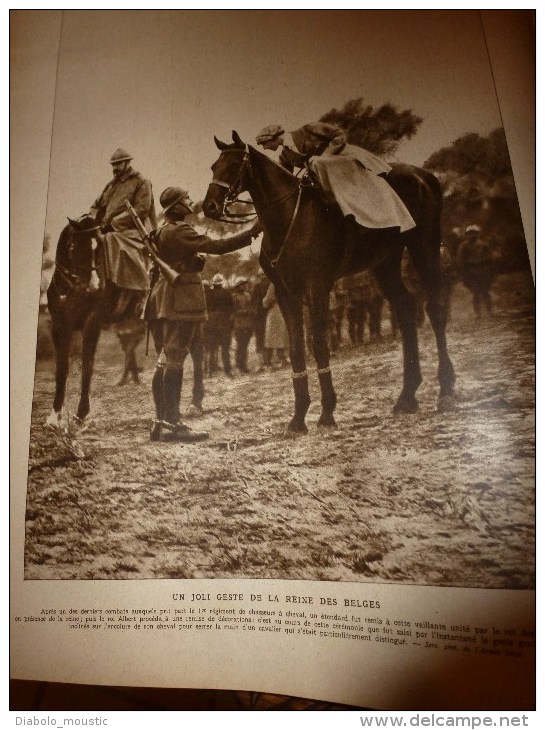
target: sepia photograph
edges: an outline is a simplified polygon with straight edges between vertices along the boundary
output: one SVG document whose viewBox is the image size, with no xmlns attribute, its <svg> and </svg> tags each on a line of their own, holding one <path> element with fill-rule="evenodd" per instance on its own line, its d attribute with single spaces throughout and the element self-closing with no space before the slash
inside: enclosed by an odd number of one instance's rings
<svg viewBox="0 0 545 730">
<path fill-rule="evenodd" d="M 24 582 L 212 579 L 310 581 L 532 591 L 535 587 L 535 288 L 509 148 L 481 16 L 478 11 L 63 10 L 57 58 L 44 237 L 11 245 L 42 250 L 41 278 L 36 280 L 37 336 L 25 508 Z"/>
</svg>

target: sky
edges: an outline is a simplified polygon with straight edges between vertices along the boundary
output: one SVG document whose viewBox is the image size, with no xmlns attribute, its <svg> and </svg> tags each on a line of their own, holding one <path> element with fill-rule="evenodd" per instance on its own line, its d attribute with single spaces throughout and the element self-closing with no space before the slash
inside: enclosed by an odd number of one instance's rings
<svg viewBox="0 0 545 730">
<path fill-rule="evenodd" d="M 342 107 L 347 100 L 360 97 L 375 107 L 389 101 L 401 109 L 409 108 L 424 120 L 416 136 L 401 145 L 396 156 L 402 161 L 420 165 L 435 151 L 469 132 L 487 133 L 502 125 L 478 11 L 324 11 L 310 10 L 102 11 L 62 11 L 45 228 L 55 241 L 66 220 L 86 211 L 111 177 L 110 156 L 117 147 L 127 148 L 134 157 L 133 166 L 152 181 L 156 199 L 169 184 L 187 187 L 196 201 L 203 198 L 211 178 L 210 166 L 218 155 L 212 136 L 229 141 L 233 128 L 251 144 L 260 128 L 276 121 L 289 130 L 316 119 L 333 107 Z"/>
</svg>

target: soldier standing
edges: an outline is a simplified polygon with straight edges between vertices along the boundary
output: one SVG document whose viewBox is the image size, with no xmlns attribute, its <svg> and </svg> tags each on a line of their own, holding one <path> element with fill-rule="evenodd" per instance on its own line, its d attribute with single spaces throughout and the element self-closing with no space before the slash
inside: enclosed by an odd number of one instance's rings
<svg viewBox="0 0 545 730">
<path fill-rule="evenodd" d="M 248 349 L 249 343 L 254 331 L 255 316 L 256 312 L 254 305 L 252 296 L 249 289 L 249 282 L 245 277 L 240 277 L 234 282 L 232 295 L 233 299 L 233 332 L 236 345 L 235 358 L 236 366 L 240 373 L 246 374 L 249 373 L 248 364 Z"/>
<path fill-rule="evenodd" d="M 143 294 L 149 287 L 148 272 L 139 235 L 125 206 L 125 201 L 128 200 L 148 230 L 157 228 L 154 201 L 151 182 L 131 167 L 132 155 L 124 149 L 118 148 L 112 155 L 110 161 L 113 171 L 113 178 L 93 204 L 89 212 L 101 227 L 101 253 L 105 279 L 114 282 L 122 291 L 115 311 L 120 317 L 133 300 L 135 291 Z"/>
<path fill-rule="evenodd" d="M 208 438 L 208 433 L 196 431 L 181 421 L 179 409 L 183 378 L 184 363 L 197 328 L 207 317 L 204 290 L 200 275 L 204 260 L 197 253 L 222 254 L 237 250 L 250 244 L 253 236 L 257 235 L 255 228 L 228 238 L 216 240 L 200 234 L 184 220 L 195 208 L 187 191 L 177 187 L 169 187 L 161 194 L 160 199 L 166 224 L 157 234 L 156 242 L 159 257 L 181 275 L 174 285 L 161 272 L 151 293 L 146 317 L 151 320 L 156 349 L 160 354 L 152 381 L 152 390 L 156 413 L 150 435 L 151 440 L 160 440 L 164 429 L 168 430 L 170 439 L 187 442 L 201 441 Z"/>
<path fill-rule="evenodd" d="M 491 245 L 481 237 L 481 228 L 474 224 L 466 227 L 465 232 L 465 238 L 459 246 L 457 254 L 457 264 L 463 284 L 468 288 L 472 295 L 474 313 L 477 319 L 481 318 L 483 304 L 489 316 L 493 316 L 493 310 L 490 289 L 496 276 L 495 265 L 495 259 Z"/>
<path fill-rule="evenodd" d="M 206 348 L 208 355 L 208 373 L 211 377 L 218 369 L 218 354 L 220 350 L 224 372 L 229 378 L 232 374 L 230 352 L 233 311 L 233 302 L 231 293 L 226 287 L 226 279 L 222 274 L 218 273 L 213 276 L 210 287 L 206 292 L 206 299 L 208 318 L 205 327 L 205 334 Z"/>
<path fill-rule="evenodd" d="M 266 326 L 267 312 L 263 307 L 262 302 L 267 292 L 269 285 L 269 281 L 264 272 L 260 269 L 254 282 L 251 291 L 255 313 L 254 325 L 255 331 L 255 347 L 256 353 L 262 356 L 264 348 L 265 326 Z"/>
</svg>

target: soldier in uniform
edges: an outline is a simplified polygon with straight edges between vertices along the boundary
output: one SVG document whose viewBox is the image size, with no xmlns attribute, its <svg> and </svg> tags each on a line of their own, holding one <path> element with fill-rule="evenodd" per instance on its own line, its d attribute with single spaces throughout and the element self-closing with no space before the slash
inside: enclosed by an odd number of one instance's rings
<svg viewBox="0 0 545 730">
<path fill-rule="evenodd" d="M 463 284 L 468 288 L 472 295 L 474 312 L 477 319 L 481 318 L 483 304 L 489 316 L 493 316 L 493 310 L 490 290 L 496 276 L 495 257 L 490 243 L 481 237 L 481 228 L 477 225 L 473 224 L 466 227 L 465 236 L 457 251 L 457 265 Z"/>
<path fill-rule="evenodd" d="M 194 205 L 186 191 L 178 187 L 169 187 L 161 194 L 160 199 L 166 224 L 157 234 L 156 241 L 159 257 L 181 275 L 176 283 L 172 285 L 161 272 L 151 293 L 145 317 L 150 320 L 156 348 L 160 354 L 152 380 L 152 392 L 157 416 L 151 428 L 150 440 L 160 440 L 164 428 L 169 432 L 169 438 L 178 441 L 193 442 L 208 439 L 208 433 L 195 431 L 181 421 L 179 410 L 183 378 L 184 363 L 197 327 L 207 318 L 204 290 L 200 275 L 203 265 L 203 260 L 198 253 L 222 254 L 234 251 L 251 244 L 252 238 L 258 234 L 255 226 L 250 230 L 228 238 L 216 240 L 200 234 L 183 219 L 193 211 Z"/>
<path fill-rule="evenodd" d="M 233 308 L 233 332 L 236 345 L 235 358 L 236 365 L 240 373 L 246 374 L 249 373 L 248 364 L 248 349 L 249 343 L 254 332 L 255 318 L 256 312 L 250 288 L 249 281 L 244 277 L 238 277 L 235 281 L 232 288 Z"/>
<path fill-rule="evenodd" d="M 267 292 L 269 285 L 269 280 L 261 268 L 258 272 L 256 280 L 253 283 L 251 291 L 255 314 L 254 322 L 255 336 L 255 347 L 256 353 L 262 357 L 264 348 L 264 341 L 267 312 L 262 306 L 262 302 Z"/>
<path fill-rule="evenodd" d="M 211 285 L 206 292 L 206 299 L 208 318 L 205 327 L 205 340 L 208 357 L 208 375 L 212 377 L 218 370 L 218 355 L 221 350 L 222 365 L 225 375 L 230 377 L 232 373 L 230 350 L 233 319 L 233 301 L 231 292 L 227 289 L 225 277 L 221 273 L 217 273 L 212 277 Z"/>
<path fill-rule="evenodd" d="M 145 334 L 145 324 L 136 312 L 134 316 L 126 318 L 115 325 L 115 332 L 123 350 L 124 356 L 124 367 L 122 375 L 117 384 L 120 386 L 126 385 L 130 375 L 134 383 L 140 383 L 140 379 L 139 375 L 142 370 L 138 365 L 136 354 L 136 350 L 139 344 L 144 340 Z"/>
<path fill-rule="evenodd" d="M 381 338 L 381 323 L 384 298 L 374 275 L 369 271 L 364 271 L 343 278 L 347 293 L 347 301 L 346 306 L 349 336 L 352 344 L 356 346 L 363 344 L 366 319 L 369 318 L 369 332 L 371 341 L 375 341 Z"/>
<path fill-rule="evenodd" d="M 125 200 L 129 201 L 148 230 L 157 228 L 154 201 L 151 182 L 131 167 L 132 156 L 125 149 L 119 148 L 112 155 L 110 160 L 113 171 L 113 178 L 93 204 L 90 210 L 90 214 L 100 226 L 101 255 L 104 278 L 113 282 L 123 291 L 116 309 L 119 315 L 125 310 L 132 298 L 130 292 L 145 292 L 149 287 L 149 279 L 141 241 L 132 219 L 125 206 Z"/>
<path fill-rule="evenodd" d="M 144 224 L 156 228 L 156 220 L 154 202 L 151 182 L 140 173 L 134 170 L 131 164 L 132 158 L 131 154 L 122 148 L 118 148 L 112 155 L 110 159 L 113 172 L 113 178 L 106 186 L 101 194 L 94 203 L 90 212 L 100 225 L 103 233 L 118 229 L 134 229 L 134 224 L 125 207 L 125 200 L 129 200 L 138 215 Z"/>
</svg>

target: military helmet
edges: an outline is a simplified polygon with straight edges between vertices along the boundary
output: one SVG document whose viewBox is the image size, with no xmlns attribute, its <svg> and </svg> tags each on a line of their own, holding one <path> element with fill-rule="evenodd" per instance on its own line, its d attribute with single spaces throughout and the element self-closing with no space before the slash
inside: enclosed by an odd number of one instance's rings
<svg viewBox="0 0 545 730">
<path fill-rule="evenodd" d="M 171 208 L 177 203 L 187 196 L 189 192 L 179 187 L 168 187 L 161 193 L 160 198 L 160 203 L 163 208 L 163 212 L 165 212 Z"/>
<path fill-rule="evenodd" d="M 216 273 L 213 277 L 211 281 L 211 285 L 214 286 L 221 286 L 223 287 L 225 283 L 225 277 L 220 273 Z"/>
<path fill-rule="evenodd" d="M 468 225 L 465 229 L 465 234 L 472 233 L 480 233 L 481 231 L 481 227 L 475 224 L 471 224 L 473 225 Z"/>
<path fill-rule="evenodd" d="M 113 164 L 124 161 L 129 161 L 133 159 L 131 154 L 122 148 L 117 148 L 112 155 L 109 162 L 113 165 Z"/>
</svg>

